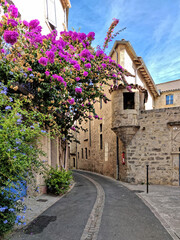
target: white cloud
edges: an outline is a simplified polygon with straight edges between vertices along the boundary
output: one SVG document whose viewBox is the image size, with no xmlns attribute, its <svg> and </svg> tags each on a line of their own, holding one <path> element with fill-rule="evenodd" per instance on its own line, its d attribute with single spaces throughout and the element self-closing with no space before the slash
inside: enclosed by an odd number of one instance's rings
<svg viewBox="0 0 180 240">
<path fill-rule="evenodd" d="M 115 40 L 124 38 L 130 41 L 138 56 L 141 56 L 144 60 L 150 72 L 156 83 L 180 78 L 180 58 L 178 54 L 180 51 L 180 33 L 179 29 L 180 23 L 180 4 L 179 0 L 173 0 L 150 0 L 93 0 L 89 1 L 85 0 L 71 0 L 72 4 L 72 8 L 70 11 L 70 16 L 72 26 L 82 26 L 82 32 L 95 31 L 96 35 L 96 39 L 94 43 L 94 46 L 103 44 L 106 33 L 112 21 L 112 18 L 118 18 L 120 21 L 115 31 L 122 29 L 123 27 L 127 27 L 127 29 L 119 35 L 109 45 L 109 52 Z"/>
</svg>

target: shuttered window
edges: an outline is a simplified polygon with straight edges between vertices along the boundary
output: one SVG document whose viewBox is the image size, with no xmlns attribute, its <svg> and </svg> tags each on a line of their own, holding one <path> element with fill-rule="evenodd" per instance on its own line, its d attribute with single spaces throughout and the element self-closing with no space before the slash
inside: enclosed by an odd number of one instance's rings
<svg viewBox="0 0 180 240">
<path fill-rule="evenodd" d="M 56 27 L 56 11 L 55 0 L 46 0 L 47 10 L 47 19 L 52 29 L 55 29 Z"/>
</svg>

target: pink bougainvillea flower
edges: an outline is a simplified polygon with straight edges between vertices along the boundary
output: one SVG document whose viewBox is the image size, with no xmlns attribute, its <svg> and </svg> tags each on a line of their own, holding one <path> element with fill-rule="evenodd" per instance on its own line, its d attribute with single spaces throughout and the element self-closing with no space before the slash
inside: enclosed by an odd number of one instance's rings
<svg viewBox="0 0 180 240">
<path fill-rule="evenodd" d="M 103 68 L 106 68 L 107 65 L 103 63 L 101 64 Z"/>
<path fill-rule="evenodd" d="M 70 62 L 73 66 L 74 65 L 79 63 L 75 60 L 71 60 L 70 58 Z"/>
<path fill-rule="evenodd" d="M 57 74 L 53 74 L 52 76 L 55 80 L 56 78 L 57 80 L 58 76 Z"/>
<path fill-rule="evenodd" d="M 65 87 L 67 86 L 67 82 L 64 81 L 62 82 Z"/>
<path fill-rule="evenodd" d="M 93 32 L 89 32 L 87 36 L 88 40 L 94 40 L 95 38 L 95 33 Z"/>
<path fill-rule="evenodd" d="M 10 5 L 8 8 L 8 11 L 12 17 L 17 18 L 18 16 L 18 10 L 14 5 Z"/>
<path fill-rule="evenodd" d="M 18 24 L 18 22 L 13 19 L 8 19 L 7 24 L 13 26 L 11 27 L 16 27 Z"/>
<path fill-rule="evenodd" d="M 0 50 L 2 51 L 0 52 L 5 53 L 5 50 L 3 49 Z"/>
<path fill-rule="evenodd" d="M 85 33 L 78 33 L 78 39 L 80 42 L 86 40 L 86 36 L 87 37 Z"/>
<path fill-rule="evenodd" d="M 86 77 L 87 75 L 88 77 L 88 72 L 84 71 L 83 75 Z"/>
<path fill-rule="evenodd" d="M 98 57 L 104 54 L 103 50 L 98 50 L 96 53 L 97 58 Z"/>
<path fill-rule="evenodd" d="M 9 18 L 9 14 L 7 13 L 3 14 L 5 15 L 5 17 Z"/>
<path fill-rule="evenodd" d="M 88 63 L 84 65 L 87 69 L 91 68 L 91 65 L 92 64 Z"/>
<path fill-rule="evenodd" d="M 76 101 L 72 98 L 70 99 L 68 99 L 69 104 L 71 104 L 71 105 Z"/>
<path fill-rule="evenodd" d="M 80 58 L 82 62 L 83 61 L 84 63 L 85 59 L 86 58 Z"/>
<path fill-rule="evenodd" d="M 31 68 L 27 68 L 28 71 L 32 71 L 32 69 Z"/>
<path fill-rule="evenodd" d="M 96 119 L 99 118 L 98 115 L 94 115 L 95 120 Z"/>
<path fill-rule="evenodd" d="M 85 58 L 89 58 L 89 57 L 91 54 L 91 52 L 87 49 L 85 49 L 81 51 L 80 56 Z"/>
<path fill-rule="evenodd" d="M 44 57 L 41 57 L 38 62 L 42 65 L 45 66 L 47 65 L 48 59 Z"/>
<path fill-rule="evenodd" d="M 28 27 L 29 25 L 29 24 L 25 19 L 23 22 L 24 26 Z"/>
<path fill-rule="evenodd" d="M 74 67 L 78 72 L 80 69 L 80 65 L 79 64 L 75 64 Z"/>
<path fill-rule="evenodd" d="M 113 23 L 111 24 L 117 25 L 119 23 L 119 19 L 113 18 Z"/>
<path fill-rule="evenodd" d="M 82 88 L 78 87 L 76 87 L 75 90 L 76 93 L 82 93 Z"/>
<path fill-rule="evenodd" d="M 47 56 L 50 63 L 54 63 L 54 61 L 55 53 L 52 51 L 46 51 L 46 56 Z"/>
<path fill-rule="evenodd" d="M 58 81 L 62 83 L 64 82 L 64 81 L 63 77 L 59 76 L 57 77 L 57 81 Z"/>
<path fill-rule="evenodd" d="M 71 130 L 76 131 L 76 128 L 72 126 L 71 129 Z"/>
<path fill-rule="evenodd" d="M 111 76 L 116 78 L 118 76 L 115 74 L 111 74 L 113 75 Z"/>
<path fill-rule="evenodd" d="M 74 78 L 77 80 L 75 81 L 79 81 L 82 80 L 78 77 Z"/>
<path fill-rule="evenodd" d="M 91 115 L 88 116 L 91 120 L 92 116 Z"/>
<path fill-rule="evenodd" d="M 48 76 L 50 75 L 50 72 L 49 71 L 45 71 L 45 75 Z"/>
<path fill-rule="evenodd" d="M 109 63 L 115 63 L 115 61 L 111 59 L 109 59 Z"/>
<path fill-rule="evenodd" d="M 4 40 L 8 43 L 12 44 L 12 45 L 16 43 L 17 41 L 17 39 L 19 35 L 16 31 L 5 30 L 4 35 Z"/>
<path fill-rule="evenodd" d="M 39 20 L 35 19 L 36 20 L 31 20 L 29 23 L 29 29 L 34 29 L 40 24 Z"/>
</svg>

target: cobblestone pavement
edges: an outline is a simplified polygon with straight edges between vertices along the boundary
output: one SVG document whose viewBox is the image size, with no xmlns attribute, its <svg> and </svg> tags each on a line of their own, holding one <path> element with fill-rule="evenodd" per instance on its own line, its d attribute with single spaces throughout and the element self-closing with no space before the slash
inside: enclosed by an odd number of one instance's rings
<svg viewBox="0 0 180 240">
<path fill-rule="evenodd" d="M 34 239 L 53 240 L 146 240 L 163 240 L 178 239 L 176 233 L 178 229 L 178 224 L 175 233 L 172 229 L 166 222 L 163 222 L 165 216 L 161 216 L 157 211 L 155 204 L 157 201 L 157 195 L 162 196 L 165 190 L 160 193 L 154 189 L 154 196 L 150 185 L 150 194 L 145 194 L 145 186 L 133 186 L 116 181 L 112 179 L 88 172 L 80 171 L 75 171 L 74 175 L 76 183 L 74 188 L 65 196 L 57 200 L 54 199 L 55 203 L 50 207 L 46 206 L 47 210 L 42 213 L 23 229 L 17 231 L 17 232 L 8 238 L 12 240 L 36 240 Z M 46 199 L 43 195 L 40 202 L 43 203 L 43 198 Z M 36 213 L 37 215 L 39 210 L 36 205 Z M 174 192 L 169 192 L 169 196 L 174 194 Z M 177 198 L 179 193 L 177 189 Z"/>
</svg>

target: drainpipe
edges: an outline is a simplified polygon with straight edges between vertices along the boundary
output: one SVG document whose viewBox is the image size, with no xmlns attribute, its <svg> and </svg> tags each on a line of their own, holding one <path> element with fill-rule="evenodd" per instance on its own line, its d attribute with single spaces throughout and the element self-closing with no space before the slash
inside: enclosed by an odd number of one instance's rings
<svg viewBox="0 0 180 240">
<path fill-rule="evenodd" d="M 117 159 L 116 164 L 116 179 L 119 180 L 119 140 L 117 135 L 116 140 L 116 161 Z"/>
<path fill-rule="evenodd" d="M 116 140 L 116 179 L 119 180 L 119 140 L 117 135 Z M 116 61 L 117 65 L 118 63 L 119 58 L 118 60 L 118 54 L 117 50 L 114 50 L 114 51 L 116 54 Z M 116 83 L 117 85 L 117 82 Z"/>
<path fill-rule="evenodd" d="M 78 169 L 78 159 L 77 146 L 77 141 L 76 143 L 76 169 Z"/>
<path fill-rule="evenodd" d="M 179 187 L 180 185 L 180 147 L 179 149 Z"/>
</svg>

